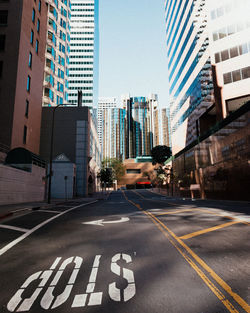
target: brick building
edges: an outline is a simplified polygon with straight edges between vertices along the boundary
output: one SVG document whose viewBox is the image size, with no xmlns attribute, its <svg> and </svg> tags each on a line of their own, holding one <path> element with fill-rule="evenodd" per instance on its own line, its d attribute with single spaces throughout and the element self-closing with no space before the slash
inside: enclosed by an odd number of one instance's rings
<svg viewBox="0 0 250 313">
<path fill-rule="evenodd" d="M 2 144 L 10 149 L 17 147 L 23 147 L 35 153 L 39 153 L 39 146 L 42 103 L 42 96 L 44 65 L 44 59 L 46 39 L 47 17 L 47 6 L 45 0 L 10 0 L 8 1 L 0 1 L 0 105 L 0 144 Z"/>
</svg>

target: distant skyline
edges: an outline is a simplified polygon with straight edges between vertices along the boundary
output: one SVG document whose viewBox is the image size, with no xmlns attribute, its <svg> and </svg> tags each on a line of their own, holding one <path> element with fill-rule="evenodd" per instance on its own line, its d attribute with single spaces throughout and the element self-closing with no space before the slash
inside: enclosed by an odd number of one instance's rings
<svg viewBox="0 0 250 313">
<path fill-rule="evenodd" d="M 161 107 L 166 107 L 168 100 L 167 52 L 166 45 L 164 18 L 164 1 L 162 0 L 104 0 L 100 2 L 100 63 L 99 96 L 104 97 L 117 97 L 119 104 L 121 95 L 129 93 L 132 96 L 147 96 L 152 93 L 158 94 L 159 98 L 159 103 Z"/>
</svg>

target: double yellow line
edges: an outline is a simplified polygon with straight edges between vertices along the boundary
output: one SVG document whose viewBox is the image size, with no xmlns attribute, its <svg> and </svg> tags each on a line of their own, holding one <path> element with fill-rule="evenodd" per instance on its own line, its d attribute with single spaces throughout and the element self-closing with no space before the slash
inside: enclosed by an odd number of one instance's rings
<svg viewBox="0 0 250 313">
<path fill-rule="evenodd" d="M 153 214 L 142 209 L 140 205 L 128 199 L 126 195 L 123 190 L 123 195 L 128 202 L 135 206 L 140 210 L 147 216 L 148 216 L 157 227 L 168 239 L 171 243 L 196 272 L 200 277 L 206 284 L 210 289 L 231 313 L 240 313 L 219 289 L 218 289 L 205 273 L 204 270 L 234 299 L 244 310 L 245 312 L 250 313 L 250 308 L 248 304 L 236 293 L 232 291 L 231 287 L 220 277 L 196 254 L 177 236 L 163 223 L 155 216 Z M 134 192 L 141 197 L 145 199 L 144 197 L 139 194 L 140 193 Z M 200 267 L 196 264 L 199 263 Z"/>
</svg>

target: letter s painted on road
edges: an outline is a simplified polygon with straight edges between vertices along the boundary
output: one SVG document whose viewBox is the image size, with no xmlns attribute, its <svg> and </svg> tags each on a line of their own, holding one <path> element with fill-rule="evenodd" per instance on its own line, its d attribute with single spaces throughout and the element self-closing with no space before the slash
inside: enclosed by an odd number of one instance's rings
<svg viewBox="0 0 250 313">
<path fill-rule="evenodd" d="M 125 254 L 116 254 L 112 259 L 111 267 L 111 271 L 116 274 L 116 275 L 121 276 L 121 271 L 122 269 L 123 278 L 127 280 L 128 284 L 128 285 L 123 291 L 123 299 L 125 303 L 135 296 L 136 292 L 134 276 L 133 271 L 125 268 L 121 269 L 121 267 L 116 263 L 121 260 L 127 261 L 125 262 L 127 263 L 131 263 L 132 261 L 131 257 L 129 255 Z M 109 285 L 109 295 L 111 299 L 118 302 L 122 301 L 122 290 L 118 289 L 115 282 L 114 282 L 110 284 Z"/>
</svg>

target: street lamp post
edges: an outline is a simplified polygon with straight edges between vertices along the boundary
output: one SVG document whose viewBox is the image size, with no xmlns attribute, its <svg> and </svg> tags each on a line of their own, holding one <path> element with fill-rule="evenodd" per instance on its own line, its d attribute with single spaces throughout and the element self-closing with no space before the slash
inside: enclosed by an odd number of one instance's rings
<svg viewBox="0 0 250 313">
<path fill-rule="evenodd" d="M 49 205 L 51 202 L 51 185 L 53 172 L 52 169 L 53 149 L 54 133 L 54 126 L 55 112 L 58 107 L 65 105 L 66 104 L 60 104 L 54 107 L 53 108 L 52 116 L 51 133 L 51 142 L 50 149 L 49 168 L 49 173 L 48 190 L 48 197 L 47 201 Z"/>
</svg>

